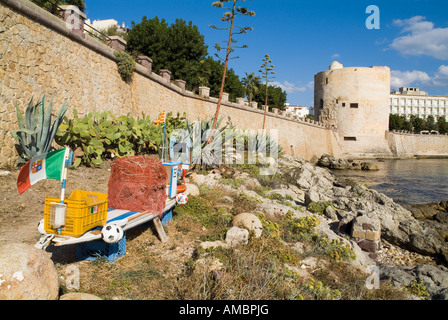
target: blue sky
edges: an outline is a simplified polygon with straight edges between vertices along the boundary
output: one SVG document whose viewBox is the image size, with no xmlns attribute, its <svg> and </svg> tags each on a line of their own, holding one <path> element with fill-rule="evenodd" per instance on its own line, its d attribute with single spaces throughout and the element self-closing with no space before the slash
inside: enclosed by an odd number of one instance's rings
<svg viewBox="0 0 448 320">
<path fill-rule="evenodd" d="M 288 102 L 293 105 L 303 105 L 309 107 L 313 105 L 314 85 L 314 74 L 327 69 L 333 60 L 337 60 L 347 67 L 354 66 L 387 66 L 391 68 L 392 90 L 401 86 L 417 86 L 433 95 L 448 95 L 448 0 L 324 0 L 316 1 L 288 0 L 269 1 L 265 0 L 246 0 L 240 4 L 256 12 L 254 17 L 238 16 L 237 24 L 241 26 L 251 26 L 254 30 L 237 38 L 240 44 L 248 45 L 248 49 L 237 49 L 236 54 L 239 58 L 230 61 L 230 65 L 241 78 L 247 73 L 258 72 L 265 54 L 269 54 L 275 67 L 276 76 L 274 84 L 282 87 L 288 94 Z M 215 53 L 214 44 L 228 38 L 227 32 L 210 29 L 209 25 L 225 26 L 220 20 L 224 10 L 212 7 L 213 0 L 85 0 L 88 19 L 114 19 L 130 28 L 132 20 L 139 24 L 143 16 L 164 18 L 169 23 L 173 23 L 177 17 L 194 23 L 204 36 L 210 56 Z M 366 21 L 371 14 L 366 12 L 368 5 L 375 5 L 379 8 L 380 28 L 371 30 L 366 27 Z"/>
</svg>

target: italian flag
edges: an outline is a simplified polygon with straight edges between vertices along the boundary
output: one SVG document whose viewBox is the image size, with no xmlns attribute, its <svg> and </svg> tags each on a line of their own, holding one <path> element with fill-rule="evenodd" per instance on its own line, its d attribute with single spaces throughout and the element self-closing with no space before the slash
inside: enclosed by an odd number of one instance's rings
<svg viewBox="0 0 448 320">
<path fill-rule="evenodd" d="M 42 180 L 46 179 L 63 180 L 63 173 L 65 165 L 66 153 L 68 154 L 69 150 L 67 147 L 62 149 L 45 154 L 36 156 L 22 167 L 18 176 L 17 184 L 20 195 L 33 185 Z"/>
</svg>

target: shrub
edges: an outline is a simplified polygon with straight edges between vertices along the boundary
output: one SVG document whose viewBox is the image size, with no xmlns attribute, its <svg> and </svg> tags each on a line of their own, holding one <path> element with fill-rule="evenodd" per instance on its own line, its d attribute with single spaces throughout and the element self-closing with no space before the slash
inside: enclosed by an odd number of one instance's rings
<svg viewBox="0 0 448 320">
<path fill-rule="evenodd" d="M 110 112 L 90 112 L 83 117 L 79 117 L 76 108 L 73 112 L 73 119 L 64 118 L 64 122 L 59 128 L 56 135 L 56 142 L 62 146 L 67 146 L 74 150 L 79 150 L 74 154 L 79 156 L 75 161 L 75 166 L 79 166 L 82 163 L 88 166 L 101 164 L 105 159 L 135 155 L 148 154 L 157 154 L 162 144 L 163 126 L 156 127 L 148 116 L 143 115 L 136 119 L 129 115 L 124 115 L 117 117 Z M 168 138 L 175 129 L 186 125 L 185 118 L 177 114 L 176 118 L 172 116 L 172 113 L 168 113 L 166 129 Z"/>
<path fill-rule="evenodd" d="M 129 53 L 120 51 L 115 51 L 114 54 L 117 59 L 118 72 L 123 80 L 125 81 L 129 81 L 132 79 L 132 75 L 135 70 L 136 66 L 136 65 L 135 61 Z"/>
</svg>

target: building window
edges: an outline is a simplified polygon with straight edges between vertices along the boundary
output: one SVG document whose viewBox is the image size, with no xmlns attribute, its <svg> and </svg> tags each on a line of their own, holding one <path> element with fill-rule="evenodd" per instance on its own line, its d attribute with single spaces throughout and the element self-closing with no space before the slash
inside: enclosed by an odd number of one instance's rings
<svg viewBox="0 0 448 320">
<path fill-rule="evenodd" d="M 345 107 L 347 105 L 344 103 L 342 103 L 342 107 Z"/>
<path fill-rule="evenodd" d="M 344 141 L 357 141 L 357 138 L 355 137 L 344 137 Z"/>
<path fill-rule="evenodd" d="M 323 109 L 324 105 L 324 102 L 321 98 L 319 108 L 322 109 Z"/>
<path fill-rule="evenodd" d="M 350 103 L 350 108 L 358 108 L 358 103 Z"/>
<path fill-rule="evenodd" d="M 326 83 L 328 86 L 329 81 L 328 77 L 327 79 L 326 77 Z"/>
</svg>

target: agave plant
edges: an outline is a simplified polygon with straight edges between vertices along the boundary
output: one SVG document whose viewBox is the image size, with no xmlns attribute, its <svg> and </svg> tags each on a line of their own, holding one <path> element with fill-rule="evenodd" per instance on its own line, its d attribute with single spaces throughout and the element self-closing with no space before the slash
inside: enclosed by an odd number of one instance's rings
<svg viewBox="0 0 448 320">
<path fill-rule="evenodd" d="M 59 113 L 52 123 L 53 114 L 52 116 L 53 99 L 52 98 L 46 110 L 45 107 L 45 96 L 42 96 L 37 103 L 34 103 L 32 97 L 25 111 L 25 119 L 23 116 L 17 104 L 16 106 L 17 117 L 19 128 L 20 129 L 11 131 L 11 134 L 17 142 L 16 147 L 19 154 L 18 163 L 21 164 L 25 163 L 37 155 L 45 154 L 51 151 L 52 144 L 59 126 L 62 122 L 69 105 L 65 102 L 60 109 Z"/>
<path fill-rule="evenodd" d="M 223 147 L 231 137 L 225 135 L 224 132 L 229 126 L 229 124 L 220 127 L 224 117 L 220 117 L 216 122 L 216 130 L 212 130 L 213 123 L 215 122 L 215 115 L 211 119 L 204 121 L 199 121 L 192 124 L 188 121 L 188 129 L 191 137 L 193 137 L 193 144 L 192 163 L 206 168 L 210 168 L 222 163 Z M 213 138 L 211 140 L 210 137 L 213 131 Z"/>
</svg>

